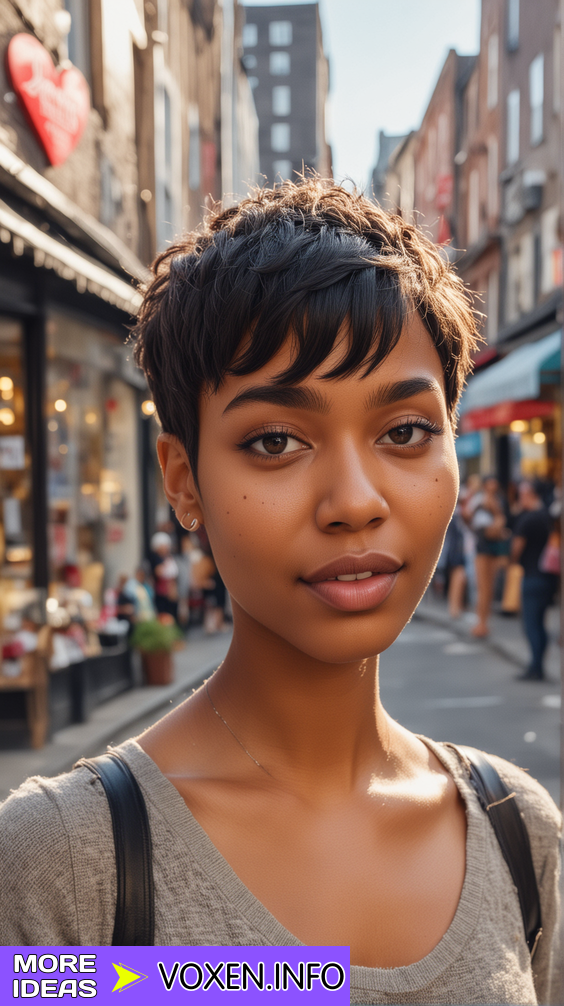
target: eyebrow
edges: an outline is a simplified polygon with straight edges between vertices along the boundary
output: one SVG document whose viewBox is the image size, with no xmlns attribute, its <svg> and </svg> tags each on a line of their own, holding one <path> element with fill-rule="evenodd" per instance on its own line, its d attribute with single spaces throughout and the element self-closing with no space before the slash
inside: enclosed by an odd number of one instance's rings
<svg viewBox="0 0 564 1006">
<path fill-rule="evenodd" d="M 323 394 L 313 389 L 302 387 L 287 387 L 270 385 L 252 387 L 242 390 L 231 400 L 223 411 L 224 415 L 233 410 L 244 406 L 250 403 L 265 403 L 324 414 L 328 413 L 330 408 L 329 403 Z"/>
<path fill-rule="evenodd" d="M 223 411 L 223 415 L 252 403 L 266 403 L 289 408 L 300 409 L 325 415 L 330 412 L 330 405 L 326 397 L 318 391 L 305 387 L 287 387 L 272 385 L 250 387 L 239 392 L 228 404 Z M 376 391 L 370 393 L 365 403 L 366 410 L 380 408 L 425 392 L 440 392 L 440 387 L 434 379 L 424 378 L 413 378 L 386 385 Z"/>
<path fill-rule="evenodd" d="M 437 381 L 430 378 L 413 378 L 388 384 L 369 394 L 364 405 L 367 410 L 383 407 L 426 392 L 440 393 L 441 389 Z"/>
</svg>

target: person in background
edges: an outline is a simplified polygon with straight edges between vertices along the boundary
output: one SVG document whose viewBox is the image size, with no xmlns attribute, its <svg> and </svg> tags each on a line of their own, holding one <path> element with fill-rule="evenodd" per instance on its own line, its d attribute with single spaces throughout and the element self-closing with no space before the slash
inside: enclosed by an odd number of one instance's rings
<svg viewBox="0 0 564 1006">
<path fill-rule="evenodd" d="M 553 600 L 559 578 L 553 573 L 544 572 L 542 568 L 542 557 L 550 535 L 553 519 L 544 504 L 541 496 L 542 488 L 537 482 L 524 481 L 519 484 L 518 494 L 521 511 L 514 524 L 511 546 L 511 560 L 522 565 L 524 573 L 522 583 L 522 618 L 524 630 L 531 650 L 531 661 L 526 672 L 520 676 L 523 680 L 543 680 L 545 676 L 543 662 L 548 640 L 545 624 L 546 612 Z"/>
<path fill-rule="evenodd" d="M 117 599 L 116 600 L 116 616 L 119 620 L 128 622 L 128 636 L 130 636 L 135 622 L 135 606 L 134 599 L 128 589 L 129 577 L 125 574 L 121 574 L 118 579 L 116 590 Z"/>
<path fill-rule="evenodd" d="M 147 579 L 147 573 L 141 565 L 136 571 L 135 576 L 128 579 L 123 589 L 124 593 L 134 606 L 134 618 L 135 622 L 143 622 L 152 620 L 156 617 L 156 613 L 153 590 Z"/>
<path fill-rule="evenodd" d="M 149 558 L 154 579 L 155 599 L 155 605 L 158 613 L 171 615 L 176 621 L 178 612 L 178 591 L 177 587 L 178 573 L 178 565 L 172 554 L 172 540 L 168 533 L 161 531 L 154 534 L 151 540 L 151 550 Z"/>
<path fill-rule="evenodd" d="M 476 548 L 475 565 L 477 598 L 476 603 L 477 621 L 471 633 L 480 639 L 489 635 L 489 621 L 493 599 L 495 579 L 500 566 L 507 561 L 509 532 L 498 480 L 493 475 L 484 478 L 481 492 L 474 494 L 464 508 L 464 516 L 476 537 Z"/>
</svg>

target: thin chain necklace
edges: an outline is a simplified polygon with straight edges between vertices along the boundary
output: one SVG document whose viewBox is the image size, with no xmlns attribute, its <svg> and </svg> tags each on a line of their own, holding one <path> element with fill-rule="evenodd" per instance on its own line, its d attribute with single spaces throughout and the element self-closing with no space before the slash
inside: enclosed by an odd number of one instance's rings
<svg viewBox="0 0 564 1006">
<path fill-rule="evenodd" d="M 218 710 L 214 704 L 208 689 L 208 681 L 206 681 L 204 686 L 207 697 L 213 710 L 216 715 L 222 722 L 242 749 L 254 763 L 258 767 L 270 777 L 273 778 L 270 772 L 254 757 L 237 736 L 225 719 Z"/>
</svg>

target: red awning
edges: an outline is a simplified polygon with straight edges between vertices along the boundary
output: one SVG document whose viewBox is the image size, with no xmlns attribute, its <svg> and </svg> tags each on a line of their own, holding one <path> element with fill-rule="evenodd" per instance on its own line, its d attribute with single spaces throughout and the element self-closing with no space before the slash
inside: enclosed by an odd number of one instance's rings
<svg viewBox="0 0 564 1006">
<path fill-rule="evenodd" d="M 508 425 L 515 420 L 529 420 L 534 418 L 552 415 L 556 404 L 552 401 L 527 400 L 516 402 L 507 401 L 488 407 L 474 410 L 465 414 L 461 419 L 460 426 L 462 433 L 500 426 Z"/>
</svg>

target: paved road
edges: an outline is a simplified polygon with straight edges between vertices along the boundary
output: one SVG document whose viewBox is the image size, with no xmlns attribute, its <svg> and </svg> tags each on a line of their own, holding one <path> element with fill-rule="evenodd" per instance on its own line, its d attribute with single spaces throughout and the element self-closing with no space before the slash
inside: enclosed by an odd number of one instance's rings
<svg viewBox="0 0 564 1006">
<path fill-rule="evenodd" d="M 559 685 L 555 682 L 537 683 L 515 681 L 516 667 L 509 662 L 492 654 L 484 644 L 465 642 L 449 631 L 418 620 L 409 624 L 394 645 L 381 658 L 381 693 L 384 704 L 393 717 L 410 729 L 436 739 L 471 745 L 499 755 L 527 769 L 546 786 L 555 800 L 559 801 L 559 726 L 560 716 Z M 153 715 L 144 718 L 114 740 L 118 743 L 148 727 L 157 717 Z M 170 704 L 171 709 L 186 697 L 188 691 Z"/>
<path fill-rule="evenodd" d="M 415 619 L 381 658 L 381 696 L 386 709 L 407 728 L 437 740 L 471 745 L 501 756 L 527 769 L 546 787 L 557 803 L 559 799 L 559 742 L 560 704 L 559 682 L 539 683 L 515 680 L 516 669 L 513 664 L 491 653 L 483 643 L 464 641 L 449 631 Z"/>
</svg>

